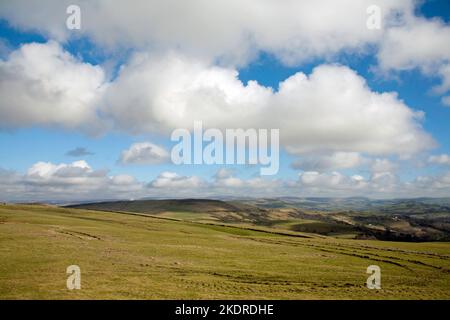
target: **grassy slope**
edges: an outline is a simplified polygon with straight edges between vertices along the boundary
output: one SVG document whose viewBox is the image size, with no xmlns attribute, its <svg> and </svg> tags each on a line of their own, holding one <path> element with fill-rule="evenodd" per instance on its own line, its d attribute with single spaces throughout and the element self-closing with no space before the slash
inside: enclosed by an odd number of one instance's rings
<svg viewBox="0 0 450 320">
<path fill-rule="evenodd" d="M 436 299 L 450 299 L 450 243 L 406 243 L 371 241 L 359 241 L 328 238 L 301 238 L 221 226 L 214 226 L 117 213 L 100 212 L 42 206 L 0 206 L 0 298 L 13 299 L 19 298 L 34 299 L 39 298 L 74 299 L 85 298 L 192 299 L 226 298 L 241 299 L 301 299 L 305 298 L 324 299 L 397 299 L 401 298 Z M 369 264 L 378 264 L 382 271 L 382 291 L 369 290 L 365 287 L 366 269 Z M 72 264 L 80 265 L 82 274 L 82 290 L 66 290 L 66 267 Z"/>
<path fill-rule="evenodd" d="M 80 209 L 144 213 L 185 220 L 201 222 L 218 222 L 238 224 L 249 224 L 287 230 L 313 233 L 342 238 L 373 239 L 395 241 L 417 242 L 434 241 L 450 242 L 450 214 L 446 208 L 439 205 L 441 200 L 437 199 L 435 204 L 424 204 L 418 200 L 386 203 L 376 211 L 368 210 L 373 205 L 366 199 L 349 199 L 323 200 L 318 203 L 327 204 L 326 211 L 306 210 L 300 206 L 305 202 L 295 203 L 276 200 L 261 199 L 252 201 L 225 201 L 206 199 L 171 199 L 169 200 L 148 200 L 120 201 L 80 204 L 72 207 Z M 363 211 L 339 211 L 340 201 L 347 206 L 355 205 L 360 206 L 367 205 Z"/>
</svg>

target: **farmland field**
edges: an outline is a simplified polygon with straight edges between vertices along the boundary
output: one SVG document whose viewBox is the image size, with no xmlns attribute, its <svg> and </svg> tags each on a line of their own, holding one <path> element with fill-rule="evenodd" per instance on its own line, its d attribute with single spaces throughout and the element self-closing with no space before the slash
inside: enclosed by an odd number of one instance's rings
<svg viewBox="0 0 450 320">
<path fill-rule="evenodd" d="M 40 205 L 0 205 L 0 299 L 450 299 L 450 242 L 432 242 L 414 243 L 345 239 L 309 233 L 286 231 L 280 228 L 216 224 L 210 222 L 177 220 L 182 214 L 156 216 L 142 213 L 108 212 Z M 382 277 L 382 290 L 369 290 L 366 286 L 366 268 L 370 265 L 380 265 Z M 66 289 L 66 267 L 77 264 L 81 270 L 81 290 Z M 308 230 L 299 224 L 297 230 Z"/>
</svg>

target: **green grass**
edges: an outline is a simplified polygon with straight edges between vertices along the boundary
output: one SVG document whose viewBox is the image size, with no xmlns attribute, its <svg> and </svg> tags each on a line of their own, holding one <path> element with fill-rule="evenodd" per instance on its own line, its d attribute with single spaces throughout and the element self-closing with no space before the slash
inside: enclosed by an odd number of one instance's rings
<svg viewBox="0 0 450 320">
<path fill-rule="evenodd" d="M 353 226 L 342 224 L 330 223 L 319 221 L 315 221 L 313 222 L 299 223 L 291 226 L 291 229 L 295 231 L 306 232 L 316 233 L 326 235 L 332 235 L 351 234 L 355 234 Z"/>
<path fill-rule="evenodd" d="M 242 228 L 170 220 L 154 217 L 43 206 L 1 205 L 0 210 L 0 299 L 450 299 L 450 243 L 409 243 L 337 239 L 329 237 L 297 237 Z M 382 290 L 370 290 L 365 287 L 366 267 L 372 264 L 380 265 L 382 273 Z M 66 267 L 73 264 L 81 267 L 81 290 L 70 291 L 66 287 Z"/>
</svg>

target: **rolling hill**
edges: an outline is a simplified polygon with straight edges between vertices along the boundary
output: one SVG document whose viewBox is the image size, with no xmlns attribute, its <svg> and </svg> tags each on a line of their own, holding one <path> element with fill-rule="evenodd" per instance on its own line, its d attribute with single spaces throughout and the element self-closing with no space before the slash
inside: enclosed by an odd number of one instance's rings
<svg viewBox="0 0 450 320">
<path fill-rule="evenodd" d="M 0 299 L 306 299 L 450 299 L 450 244 L 442 242 L 424 243 L 413 243 L 339 239 L 301 232 L 294 232 L 266 226 L 228 225 L 197 221 L 190 221 L 143 213 L 97 211 L 44 205 L 0 205 Z M 365 287 L 367 266 L 375 264 L 380 266 L 382 274 L 382 290 L 370 290 Z M 81 270 L 81 290 L 67 290 L 66 285 L 66 267 L 77 264 Z M 205 210 L 232 209 L 217 202 L 201 202 Z"/>
<path fill-rule="evenodd" d="M 438 199 L 370 200 L 366 198 L 291 198 L 231 200 L 191 199 L 116 201 L 72 205 L 68 207 L 108 211 L 117 211 L 142 213 L 189 221 L 218 222 L 230 224 L 243 224 L 314 233 L 324 235 L 360 239 L 375 239 L 393 241 L 450 241 L 450 206 L 447 206 L 448 199 Z"/>
</svg>

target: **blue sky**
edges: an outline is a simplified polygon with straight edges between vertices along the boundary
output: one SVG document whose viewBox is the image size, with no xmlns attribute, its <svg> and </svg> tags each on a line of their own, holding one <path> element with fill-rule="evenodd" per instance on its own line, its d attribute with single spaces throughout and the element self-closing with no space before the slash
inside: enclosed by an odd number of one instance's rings
<svg viewBox="0 0 450 320">
<path fill-rule="evenodd" d="M 165 172 L 177 173 L 175 180 L 188 183 L 192 177 L 198 178 L 193 185 L 185 184 L 196 197 L 221 195 L 224 189 L 234 195 L 315 195 L 348 196 L 364 194 L 380 185 L 372 180 L 377 174 L 396 178 L 394 182 L 373 192 L 380 197 L 405 196 L 398 189 L 404 188 L 404 184 L 418 179 L 437 187 L 431 191 L 419 183 L 414 188 L 414 196 L 445 196 L 450 188 L 446 189 L 445 181 L 436 181 L 436 176 L 447 176 L 450 163 L 444 156 L 450 154 L 450 125 L 450 108 L 441 100 L 449 94 L 448 90 L 433 93 L 433 89 L 446 81 L 440 73 L 449 62 L 448 48 L 450 41 L 442 44 L 442 56 L 424 53 L 424 57 L 412 54 L 407 67 L 400 62 L 382 61 L 381 48 L 391 49 L 381 40 L 373 40 L 370 34 L 356 50 L 353 43 L 333 51 L 337 44 L 329 43 L 330 50 L 314 45 L 309 56 L 303 57 L 301 44 L 293 49 L 284 43 L 281 50 L 272 49 L 279 43 L 272 38 L 273 44 L 255 45 L 247 50 L 251 53 L 235 57 L 236 48 L 226 48 L 229 43 L 217 44 L 218 50 L 211 50 L 194 40 L 177 39 L 172 43 L 164 38 L 158 43 L 157 37 L 139 39 L 132 43 L 127 39 L 114 39 L 106 44 L 101 42 L 98 29 L 107 30 L 104 25 L 88 25 L 89 30 L 67 31 L 63 26 L 48 24 L 46 20 L 35 19 L 31 22 L 11 13 L 12 2 L 0 8 L 0 21 L 1 57 L 4 63 L 13 64 L 11 56 L 19 52 L 24 45 L 39 43 L 46 47 L 49 41 L 55 41 L 62 51 L 72 56 L 77 66 L 84 64 L 102 69 L 104 75 L 103 84 L 122 86 L 120 69 L 130 70 L 137 53 L 147 53 L 151 62 L 174 51 L 188 61 L 200 61 L 210 68 L 214 68 L 214 62 L 226 57 L 217 67 L 239 72 L 238 78 L 245 86 L 252 80 L 257 81 L 260 86 L 278 92 L 280 83 L 300 72 L 308 76 L 320 65 L 341 65 L 363 78 L 372 93 L 397 92 L 396 103 L 403 103 L 408 109 L 424 111 L 425 117 L 411 124 L 422 126 L 417 134 L 429 134 L 438 145 L 428 149 L 422 142 L 411 154 L 399 155 L 395 145 L 386 152 L 373 152 L 367 148 L 343 148 L 342 153 L 356 154 L 363 160 L 354 165 L 341 165 L 318 169 L 293 165 L 297 160 L 305 165 L 305 158 L 317 163 L 340 152 L 338 145 L 327 151 L 300 153 L 287 150 L 296 142 L 283 138 L 283 126 L 279 127 L 282 140 L 279 173 L 273 177 L 259 177 L 259 167 L 236 165 L 185 165 L 177 166 L 168 161 L 150 161 L 146 164 L 126 163 L 120 162 L 121 154 L 135 143 L 147 142 L 161 147 L 169 152 L 174 143 L 170 141 L 168 132 L 176 127 L 161 125 L 161 118 L 155 122 L 154 129 L 129 128 L 113 119 L 111 127 L 94 135 L 76 125 L 60 124 L 56 121 L 32 120 L 14 123 L 0 122 L 0 168 L 14 174 L 18 182 L 6 192 L 5 200 L 43 198 L 50 180 L 41 175 L 42 183 L 28 181 L 27 171 L 39 162 L 50 163 L 55 174 L 58 165 L 69 166 L 73 161 L 84 160 L 89 166 L 83 177 L 105 170 L 105 180 L 118 176 L 130 176 L 141 186 L 136 196 L 177 196 L 182 184 L 171 184 L 172 178 L 168 179 L 167 189 L 149 190 L 158 185 L 158 178 Z M 447 0 L 434 0 L 414 5 L 414 17 L 406 22 L 405 30 L 413 30 L 420 19 L 431 24 L 437 18 L 441 20 L 439 28 L 433 25 L 440 37 L 449 34 L 450 5 Z M 328 184 L 313 186 L 300 183 L 307 172 L 315 172 L 318 183 L 338 172 L 341 176 L 343 188 Z M 0 117 L 15 119 L 11 114 L 14 108 L 21 112 L 22 104 L 11 97 L 2 97 Z M 48 199 L 71 198 L 60 194 L 69 192 L 74 185 L 70 182 L 59 192 L 48 191 Z M 352 188 L 346 185 L 355 176 L 362 176 L 367 182 L 367 187 Z M 129 192 L 121 190 L 105 194 L 99 193 L 100 198 L 130 198 Z M 253 182 L 258 185 L 258 181 L 277 181 L 272 190 L 269 186 L 257 191 L 252 190 Z M 66 152 L 81 147 L 92 153 L 77 157 L 69 156 Z M 27 6 L 19 1 L 16 9 L 27 18 Z M 418 40 L 417 44 L 411 43 L 405 52 L 420 50 L 414 46 L 427 46 Z M 383 172 L 373 169 L 376 161 L 387 163 Z M 137 32 L 137 26 L 123 26 L 123 32 Z M 217 180 L 218 171 L 227 179 L 222 186 Z M 288 62 L 284 52 L 289 49 L 295 60 Z M 86 198 L 86 191 L 73 196 L 74 200 Z M 6 67 L 2 67 L 0 75 L 8 81 Z M 23 197 L 12 194 L 26 189 Z M 30 185 L 38 185 L 39 190 L 31 190 Z M 81 5 L 83 17 L 87 9 Z M 127 115 L 127 108 L 123 107 L 122 114 Z M 75 185 L 77 190 L 83 189 L 83 185 Z M 146 101 L 137 103 L 146 108 Z M 398 148 L 411 149 L 409 144 Z M 96 113 L 108 113 L 104 108 Z M 433 156 L 442 156 L 438 162 Z M 142 117 L 148 115 L 143 108 Z M 29 75 L 21 75 L 18 81 Z M 324 89 L 324 97 L 329 93 Z M 53 5 L 49 2 L 43 7 Z M 317 149 L 321 149 L 319 140 Z M 5 175 L 4 179 L 13 179 Z"/>
</svg>

